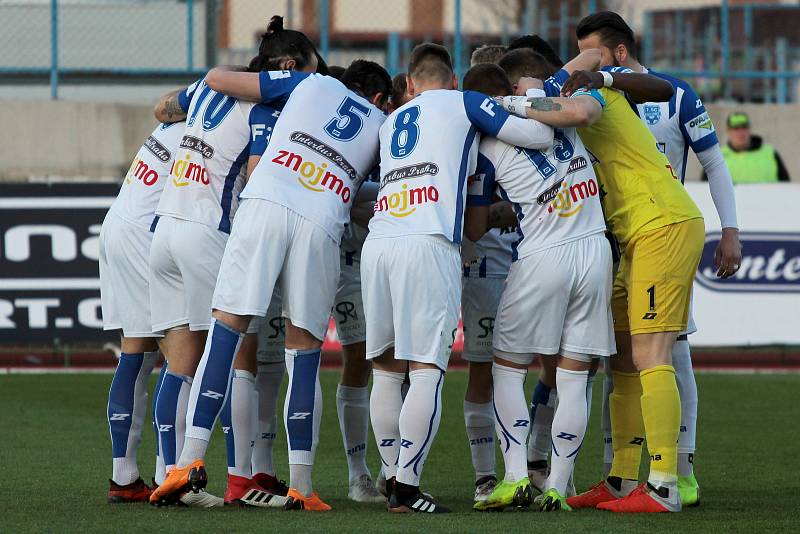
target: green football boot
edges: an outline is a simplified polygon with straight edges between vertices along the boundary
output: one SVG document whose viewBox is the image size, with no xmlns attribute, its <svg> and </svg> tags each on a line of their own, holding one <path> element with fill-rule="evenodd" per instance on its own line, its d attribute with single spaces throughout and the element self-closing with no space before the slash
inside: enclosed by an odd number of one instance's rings
<svg viewBox="0 0 800 534">
<path fill-rule="evenodd" d="M 558 511 L 564 511 L 571 512 L 572 508 L 566 503 L 566 497 L 560 495 L 555 488 L 550 488 L 544 492 L 541 496 L 537 497 L 537 503 L 541 511 L 545 512 Z"/>
<path fill-rule="evenodd" d="M 496 511 L 501 511 L 506 508 L 513 507 L 521 508 L 530 506 L 533 500 L 533 493 L 529 479 L 526 477 L 516 482 L 500 481 L 492 492 L 485 500 L 475 503 L 474 510 L 485 511 L 493 510 Z"/>
<path fill-rule="evenodd" d="M 699 486 L 694 474 L 693 472 L 691 475 L 678 477 L 678 482 L 677 482 L 681 503 L 683 507 L 695 507 L 700 505 L 700 495 Z"/>
</svg>

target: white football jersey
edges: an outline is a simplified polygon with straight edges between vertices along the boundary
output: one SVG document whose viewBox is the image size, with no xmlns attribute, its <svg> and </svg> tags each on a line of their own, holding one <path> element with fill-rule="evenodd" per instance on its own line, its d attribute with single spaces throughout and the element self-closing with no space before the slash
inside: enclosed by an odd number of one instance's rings
<svg viewBox="0 0 800 534">
<path fill-rule="evenodd" d="M 378 108 L 331 77 L 294 71 L 261 72 L 262 102 L 277 105 L 285 100 L 285 105 L 271 135 L 269 146 L 253 172 L 241 198 L 258 198 L 281 204 L 320 226 L 338 243 L 349 220 L 352 202 L 361 183 L 376 163 L 378 152 L 378 131 L 386 117 Z"/>
<path fill-rule="evenodd" d="M 644 72 L 668 81 L 673 87 L 674 93 L 668 102 L 651 102 L 637 104 L 635 110 L 656 139 L 658 149 L 665 154 L 676 176 L 684 181 L 689 147 L 696 153 L 706 150 L 719 143 L 713 123 L 700 98 L 689 84 L 683 80 L 645 68 Z M 603 69 L 609 71 L 634 72 L 629 69 L 617 67 Z"/>
<path fill-rule="evenodd" d="M 454 243 L 461 243 L 466 196 L 465 192 L 467 177 L 475 171 L 479 133 L 497 135 L 508 118 L 507 112 L 484 94 L 472 91 L 430 90 L 424 92 L 391 114 L 380 131 L 380 160 L 381 186 L 369 228 L 371 237 L 392 237 L 406 235 L 442 235 Z"/>
<path fill-rule="evenodd" d="M 474 262 L 464 267 L 464 276 L 472 278 L 506 278 L 511 266 L 513 249 L 519 241 L 519 237 L 516 227 L 511 228 L 491 228 L 486 233 L 475 245 L 478 256 Z"/>
<path fill-rule="evenodd" d="M 239 101 L 235 98 L 213 91 L 203 80 L 199 83 L 190 104 L 184 133 L 158 207 L 157 214 L 201 223 L 229 234 L 231 225 L 237 206 L 239 194 L 243 188 L 247 161 L 250 154 L 251 124 L 264 121 L 256 117 L 258 111 L 255 103 Z"/>
<path fill-rule="evenodd" d="M 599 197 L 599 189 L 590 156 L 574 128 L 556 130 L 553 146 L 545 150 L 534 150 L 515 147 L 493 138 L 486 138 L 481 141 L 478 168 L 469 186 L 469 196 L 475 197 L 474 204 L 490 204 L 496 187 L 503 199 L 511 201 L 519 223 L 517 231 L 520 240 L 514 247 L 513 256 L 514 260 L 557 245 L 574 241 L 590 235 L 604 232 L 606 228 Z"/>
<path fill-rule="evenodd" d="M 125 220 L 135 225 L 150 229 L 154 221 L 157 206 L 172 166 L 173 159 L 183 134 L 185 122 L 168 124 L 160 124 L 145 141 L 133 161 L 125 177 L 118 195 L 109 210 Z"/>
</svg>

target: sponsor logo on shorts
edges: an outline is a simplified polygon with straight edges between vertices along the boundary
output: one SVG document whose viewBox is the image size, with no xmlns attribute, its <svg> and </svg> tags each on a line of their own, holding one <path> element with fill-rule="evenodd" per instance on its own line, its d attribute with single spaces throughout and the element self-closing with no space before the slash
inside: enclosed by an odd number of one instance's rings
<svg viewBox="0 0 800 534">
<path fill-rule="evenodd" d="M 318 164 L 309 160 L 304 160 L 302 156 L 296 153 L 284 150 L 279 150 L 278 155 L 271 160 L 272 162 L 298 172 L 297 181 L 305 188 L 314 192 L 330 191 L 340 197 L 343 203 L 349 202 L 351 198 L 351 190 L 342 179 L 330 171 L 327 163 Z"/>
<path fill-rule="evenodd" d="M 159 176 L 158 172 L 150 167 L 140 158 L 136 157 L 133 161 L 126 175 L 125 181 L 128 185 L 136 179 L 148 187 L 157 183 Z"/>
<path fill-rule="evenodd" d="M 800 292 L 800 233 L 758 232 L 741 232 L 740 237 L 744 252 L 739 270 L 731 278 L 723 279 L 717 277 L 714 256 L 715 250 L 721 236 L 719 232 L 707 234 L 696 276 L 697 283 L 713 291 L 730 292 Z"/>
<path fill-rule="evenodd" d="M 592 177 L 587 180 L 571 184 L 566 181 L 561 182 L 561 187 L 550 203 L 548 209 L 548 213 L 554 213 L 561 217 L 571 217 L 580 212 L 583 206 L 583 202 L 588 198 L 597 196 L 599 193 L 597 183 Z"/>
<path fill-rule="evenodd" d="M 340 318 L 339 323 L 343 324 L 348 322 L 350 319 L 354 320 L 358 320 L 358 315 L 356 311 L 356 308 L 354 303 L 350 301 L 341 301 L 335 305 L 335 309 Z"/>
<path fill-rule="evenodd" d="M 190 161 L 191 154 L 187 153 L 184 158 L 174 161 L 170 173 L 173 185 L 177 187 L 182 187 L 187 186 L 193 182 L 205 185 L 209 185 L 210 182 L 206 168 L 199 164 Z"/>
<path fill-rule="evenodd" d="M 147 149 L 157 158 L 164 163 L 167 163 L 172 157 L 170 151 L 154 137 L 152 135 L 148 137 L 143 146 Z"/>
<path fill-rule="evenodd" d="M 433 176 L 439 173 L 439 168 L 435 163 L 429 162 L 416 164 L 395 169 L 389 172 L 381 178 L 381 188 L 391 183 L 407 179 L 419 177 L 424 175 Z"/>
<path fill-rule="evenodd" d="M 293 143 L 297 143 L 310 149 L 328 160 L 343 170 L 353 182 L 358 181 L 358 174 L 356 170 L 343 155 L 333 148 L 321 141 L 308 134 L 298 131 L 291 133 L 290 139 Z"/>
<path fill-rule="evenodd" d="M 477 336 L 480 339 L 484 339 L 493 336 L 493 328 L 495 320 L 493 317 L 484 317 L 478 320 L 478 326 L 482 329 L 482 333 Z"/>
<path fill-rule="evenodd" d="M 379 197 L 374 207 L 374 212 L 380 212 L 384 211 L 394 217 L 400 218 L 409 216 L 416 211 L 419 206 L 430 203 L 437 203 L 439 200 L 439 193 L 437 188 L 432 185 L 413 188 L 409 189 L 407 184 L 403 184 L 400 191 Z"/>
<path fill-rule="evenodd" d="M 196 137 L 188 135 L 185 135 L 180 142 L 180 147 L 200 153 L 204 158 L 209 159 L 213 158 L 214 153 L 214 149 L 211 145 Z"/>
</svg>

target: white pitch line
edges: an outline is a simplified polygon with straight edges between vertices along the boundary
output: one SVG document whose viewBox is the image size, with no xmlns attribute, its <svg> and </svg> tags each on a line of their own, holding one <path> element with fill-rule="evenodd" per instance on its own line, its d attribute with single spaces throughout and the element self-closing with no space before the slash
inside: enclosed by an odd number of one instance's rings
<svg viewBox="0 0 800 534">
<path fill-rule="evenodd" d="M 11 279 L 0 279 L 0 290 L 56 290 L 79 289 L 100 289 L 100 283 L 99 278 L 15 278 Z"/>
<path fill-rule="evenodd" d="M 0 198 L 0 209 L 50 209 L 57 208 L 82 209 L 109 208 L 116 197 L 100 197 L 94 196 L 92 197 L 14 197 Z"/>
</svg>

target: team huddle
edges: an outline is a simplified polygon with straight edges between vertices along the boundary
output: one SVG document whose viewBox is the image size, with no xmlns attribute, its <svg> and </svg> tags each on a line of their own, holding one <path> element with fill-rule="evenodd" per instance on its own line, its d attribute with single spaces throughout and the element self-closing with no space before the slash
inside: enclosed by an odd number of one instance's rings
<svg viewBox="0 0 800 534">
<path fill-rule="evenodd" d="M 100 240 L 101 299 L 105 329 L 122 331 L 122 352 L 107 401 L 114 464 L 108 501 L 211 507 L 230 505 L 323 511 L 331 509 L 314 489 L 312 475 L 323 411 L 319 374 L 322 343 L 332 316 L 342 345 L 343 370 L 335 401 L 349 471 L 348 498 L 360 502 L 383 503 L 390 512 L 442 513 L 450 510 L 421 488 L 422 471 L 442 418 L 442 389 L 460 317 L 470 377 L 462 408 L 475 476 L 474 509 L 493 510 L 534 505 L 544 511 L 595 508 L 617 512 L 676 512 L 700 502 L 694 466 L 697 397 L 687 338 L 695 329 L 690 316 L 692 283 L 705 240 L 703 217 L 682 185 L 689 147 L 696 153 L 706 171 L 724 233 L 716 254 L 719 277 L 735 274 L 740 258 L 733 188 L 708 113 L 688 83 L 646 69 L 636 61 L 633 32 L 617 14 L 602 11 L 583 19 L 576 30 L 581 53 L 564 65 L 545 41 L 533 35 L 477 49 L 460 86 L 447 48 L 429 42 L 413 48 L 407 72 L 392 79 L 380 64 L 358 59 L 346 68 L 327 66 L 309 39 L 274 17 L 248 67 L 216 67 L 187 88 L 164 95 L 155 110 L 160 123 L 140 149 L 103 224 Z M 605 367 L 603 414 L 605 478 L 583 493 L 576 492 L 571 475 L 587 429 L 594 377 L 600 363 Z M 154 486 L 144 484 L 136 455 L 145 419 L 148 378 L 162 353 L 165 359 L 152 401 L 157 450 Z M 206 450 L 218 419 L 227 440 L 228 481 L 224 498 L 207 493 Z M 279 479 L 272 457 L 279 390 L 285 371 L 289 380 L 283 413 L 289 452 L 289 484 Z M 365 461 L 370 422 L 382 466 L 375 480 Z M 542 369 L 530 404 L 523 390 L 528 368 L 537 356 Z M 643 445 L 651 458 L 646 482 L 638 480 Z M 495 453 L 498 444 L 504 458 L 505 476 L 496 476 Z"/>
</svg>

